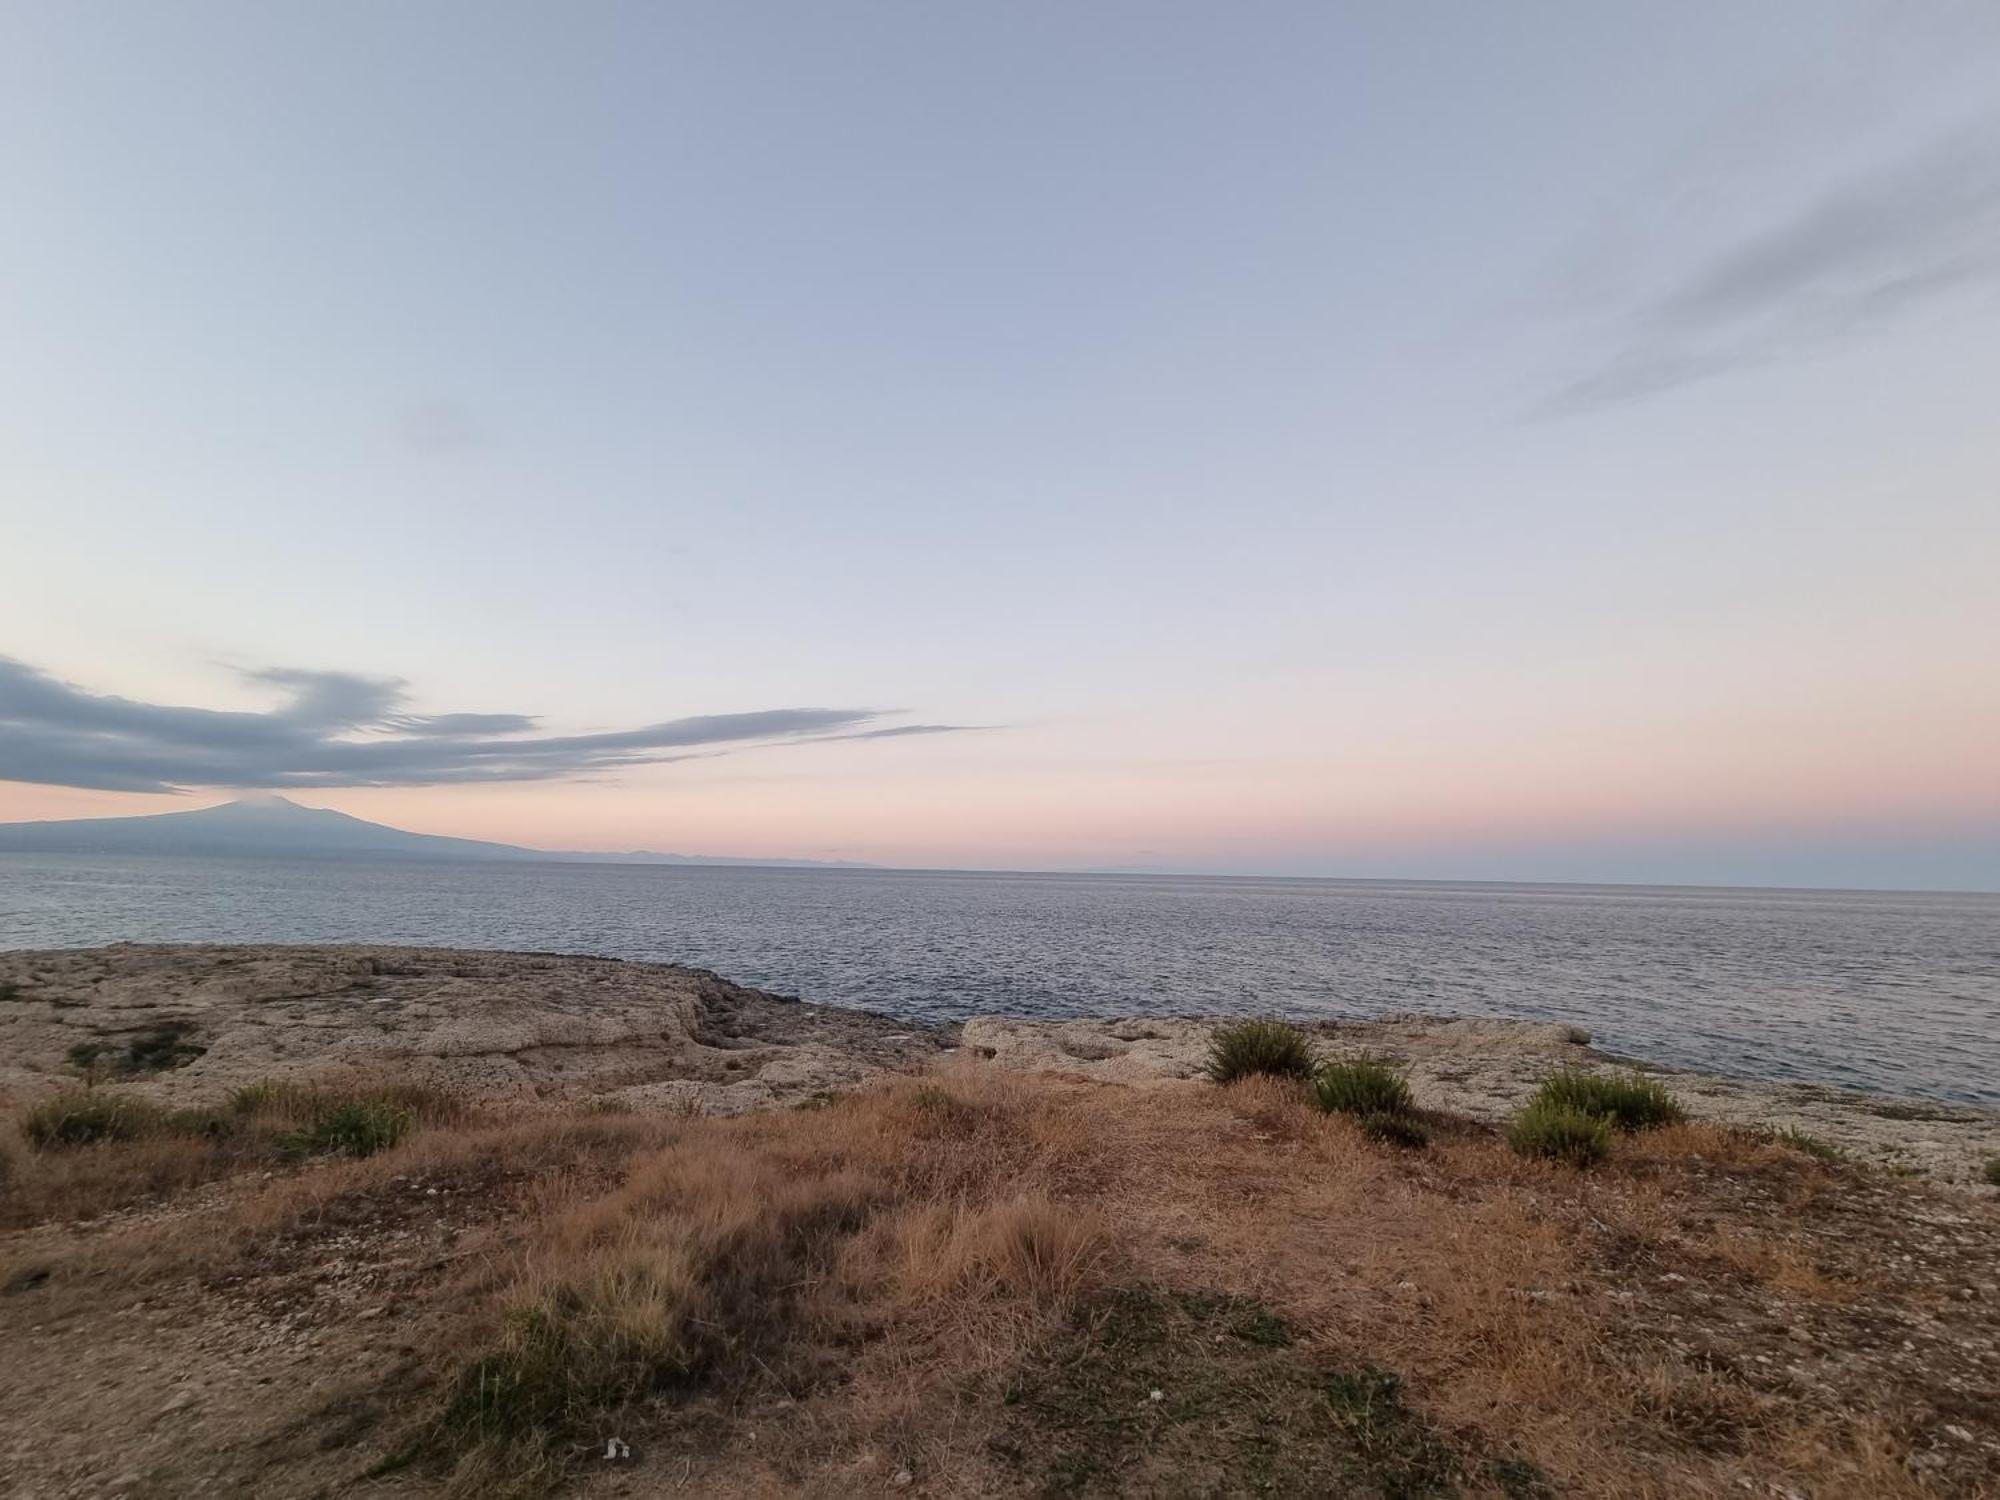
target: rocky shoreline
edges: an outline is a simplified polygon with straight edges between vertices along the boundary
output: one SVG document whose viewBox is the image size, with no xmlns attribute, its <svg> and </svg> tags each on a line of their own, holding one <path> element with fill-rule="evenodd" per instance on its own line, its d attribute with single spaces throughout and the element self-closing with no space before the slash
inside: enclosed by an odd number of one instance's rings
<svg viewBox="0 0 2000 1500">
<path fill-rule="evenodd" d="M 562 955 L 381 947 L 124 947 L 0 954 L 0 1495 L 56 1500 L 192 1496 L 796 1496 L 1523 1495 L 1853 1495 L 1958 1500 L 2000 1493 L 2000 1195 L 1968 1179 L 2000 1146 L 2000 1114 L 1772 1083 L 1665 1074 L 1690 1121 L 1622 1134 L 1588 1170 L 1516 1150 L 1493 1127 L 1554 1067 L 1622 1067 L 1571 1026 L 1410 1016 L 1311 1027 L 1322 1056 L 1368 1051 L 1398 1063 L 1416 1097 L 1394 1133 L 1277 1078 L 1202 1079 L 1215 1023 L 1194 1018 L 1038 1022 L 989 1016 L 939 1029 L 773 996 L 689 969 Z"/>
<path fill-rule="evenodd" d="M 767 994 L 694 969 L 570 955 L 377 946 L 121 945 L 97 949 L 0 952 L 0 1107 L 19 1107 L 89 1077 L 173 1106 L 211 1101 L 248 1084 L 273 1079 L 357 1080 L 384 1075 L 522 1107 L 603 1099 L 608 1105 L 722 1115 L 800 1105 L 885 1075 L 959 1065 L 1058 1074 L 1129 1086 L 1170 1086 L 1199 1076 L 1214 1022 L 1194 1017 L 1053 1021 L 987 1017 L 939 1028 Z M 1862 1162 L 1951 1184 L 1973 1184 L 2000 1149 L 2000 1111 L 1793 1084 L 1657 1069 L 1699 1120 L 1802 1133 Z M 1505 1117 L 1554 1066 L 1618 1066 L 1575 1026 L 1409 1015 L 1311 1026 L 1324 1050 L 1377 1052 L 1405 1068 L 1422 1106 L 1491 1123 Z"/>
</svg>

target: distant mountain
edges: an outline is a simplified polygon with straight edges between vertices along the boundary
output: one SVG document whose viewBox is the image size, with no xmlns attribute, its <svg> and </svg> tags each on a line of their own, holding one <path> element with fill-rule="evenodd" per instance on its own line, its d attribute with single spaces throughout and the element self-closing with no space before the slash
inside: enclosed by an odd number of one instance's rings
<svg viewBox="0 0 2000 1500">
<path fill-rule="evenodd" d="M 0 852 L 17 852 L 292 858 L 519 861 L 524 860 L 702 865 L 771 865 L 787 867 L 860 867 L 841 862 L 834 866 L 806 860 L 718 858 L 647 852 L 609 853 L 546 851 L 494 842 L 412 833 L 331 810 L 303 807 L 279 795 L 248 798 L 192 811 L 114 818 L 82 819 L 0 824 Z"/>
</svg>

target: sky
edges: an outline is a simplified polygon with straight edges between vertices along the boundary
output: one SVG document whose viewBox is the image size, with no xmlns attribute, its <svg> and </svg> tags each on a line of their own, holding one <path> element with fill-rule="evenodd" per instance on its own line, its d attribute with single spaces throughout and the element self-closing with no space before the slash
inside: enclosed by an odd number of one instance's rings
<svg viewBox="0 0 2000 1500">
<path fill-rule="evenodd" d="M 0 820 L 172 811 L 262 788 L 416 830 L 552 847 L 850 859 L 908 866 L 2000 888 L 2000 6 L 1799 0 L 1659 6 L 1264 3 L 756 4 L 0 3 Z"/>
</svg>

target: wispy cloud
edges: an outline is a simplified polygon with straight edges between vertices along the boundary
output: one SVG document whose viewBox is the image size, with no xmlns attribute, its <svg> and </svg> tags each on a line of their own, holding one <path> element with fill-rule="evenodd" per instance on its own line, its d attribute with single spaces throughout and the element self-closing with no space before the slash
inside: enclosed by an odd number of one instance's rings
<svg viewBox="0 0 2000 1500">
<path fill-rule="evenodd" d="M 191 787 L 270 788 L 424 785 L 542 780 L 572 777 L 768 744 L 955 732 L 961 725 L 885 725 L 889 711 L 853 708 L 789 708 L 679 718 L 628 729 L 576 735 L 536 734 L 537 719 L 520 713 L 408 714 L 402 681 L 337 671 L 270 669 L 245 674 L 248 680 L 281 690 L 286 701 L 265 712 L 241 712 L 149 703 L 85 691 L 13 658 L 0 657 L 0 779 L 105 790 L 169 792 Z"/>
<path fill-rule="evenodd" d="M 1617 346 L 1608 359 L 1554 394 L 1543 414 L 1562 414 L 1633 400 L 1733 371 L 1773 363 L 1880 327 L 1953 296 L 2000 288 L 2000 122 L 1988 122 L 1885 167 L 1851 177 L 1708 258 L 1621 317 Z"/>
</svg>

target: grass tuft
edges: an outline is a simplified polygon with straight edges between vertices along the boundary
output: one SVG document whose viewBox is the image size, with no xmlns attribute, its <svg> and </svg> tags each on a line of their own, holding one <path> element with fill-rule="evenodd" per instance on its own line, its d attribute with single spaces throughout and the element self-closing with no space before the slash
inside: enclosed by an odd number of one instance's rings
<svg viewBox="0 0 2000 1500">
<path fill-rule="evenodd" d="M 1365 1054 L 1325 1063 L 1313 1077 L 1313 1101 L 1322 1112 L 1348 1114 L 1369 1138 L 1381 1143 L 1407 1148 L 1420 1148 L 1429 1144 L 1429 1132 L 1413 1114 L 1412 1094 L 1405 1076 L 1382 1060 Z"/>
<path fill-rule="evenodd" d="M 316 1113 L 305 1125 L 281 1138 L 280 1146 L 286 1153 L 299 1156 L 333 1154 L 361 1158 L 398 1145 L 415 1125 L 411 1113 L 384 1100 L 366 1097 L 335 1102 Z"/>
<path fill-rule="evenodd" d="M 1612 1124 L 1605 1117 L 1584 1112 L 1537 1098 L 1515 1116 L 1506 1131 L 1508 1144 L 1519 1156 L 1560 1161 L 1581 1169 L 1601 1161 L 1610 1153 Z"/>
<path fill-rule="evenodd" d="M 166 1119 L 155 1105 L 93 1089 L 74 1089 L 50 1098 L 32 1108 L 22 1120 L 22 1134 L 32 1145 L 46 1149 L 83 1146 L 107 1142 L 130 1141 L 161 1132 Z"/>
<path fill-rule="evenodd" d="M 1208 1077 L 1219 1085 L 1258 1075 L 1305 1080 L 1312 1078 L 1317 1064 L 1310 1039 L 1300 1028 L 1283 1022 L 1254 1020 L 1221 1027 L 1213 1036 L 1207 1068 Z"/>
<path fill-rule="evenodd" d="M 322 1089 L 293 1083 L 265 1083 L 238 1090 L 221 1104 L 168 1107 L 103 1086 L 78 1086 L 43 1100 L 14 1119 L 24 1150 L 0 1140 L 0 1231 L 60 1219 L 86 1219 L 250 1169 L 313 1157 L 363 1158 L 402 1143 L 418 1125 L 472 1119 L 459 1099 L 409 1084 Z"/>
<path fill-rule="evenodd" d="M 1530 1106 L 1543 1105 L 1554 1111 L 1567 1111 L 1602 1119 L 1620 1131 L 1634 1131 L 1681 1123 L 1686 1114 L 1676 1099 L 1664 1086 L 1637 1073 L 1614 1075 L 1562 1069 L 1546 1077 L 1530 1101 Z"/>
<path fill-rule="evenodd" d="M 670 1376 L 687 1373 L 689 1358 L 682 1342 L 687 1286 L 661 1269 L 635 1261 L 547 1289 L 511 1313 L 499 1345 L 463 1368 L 439 1418 L 438 1436 L 447 1448 L 462 1451 L 491 1448 L 549 1451 L 578 1430 L 579 1423 L 638 1398 Z"/>
<path fill-rule="evenodd" d="M 2000 1157 L 1994 1157 L 1986 1160 L 1983 1166 L 1983 1180 L 1988 1184 L 2000 1188 Z"/>
<path fill-rule="evenodd" d="M 1315 1075 L 1313 1093 L 1315 1103 L 1323 1112 L 1370 1116 L 1401 1116 L 1411 1109 L 1411 1092 L 1406 1079 L 1396 1070 L 1373 1056 L 1362 1055 L 1325 1063 Z"/>
<path fill-rule="evenodd" d="M 320 1092 L 310 1085 L 290 1080 L 266 1080 L 252 1083 L 233 1090 L 228 1098 L 228 1107 L 235 1115 L 294 1122 L 304 1121 L 312 1116 Z"/>
</svg>

